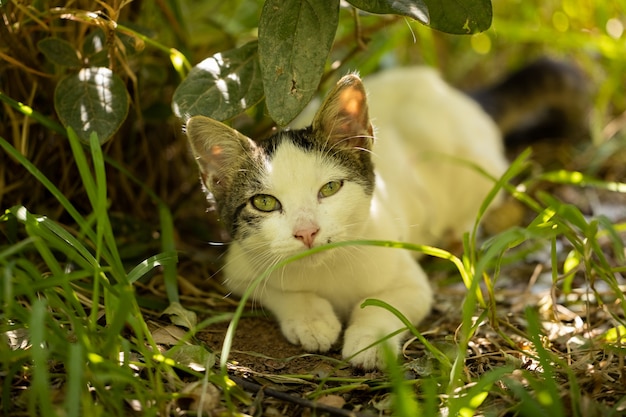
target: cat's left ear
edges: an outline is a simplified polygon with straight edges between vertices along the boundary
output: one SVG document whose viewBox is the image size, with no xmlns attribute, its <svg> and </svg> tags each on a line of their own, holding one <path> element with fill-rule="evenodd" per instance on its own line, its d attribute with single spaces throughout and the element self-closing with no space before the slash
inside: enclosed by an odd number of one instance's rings
<svg viewBox="0 0 626 417">
<path fill-rule="evenodd" d="M 332 144 L 348 148 L 371 149 L 373 141 L 373 130 L 369 119 L 366 92 L 360 78 L 355 74 L 350 74 L 341 78 L 335 87 L 328 95 L 313 120 L 313 131 Z"/>
<path fill-rule="evenodd" d="M 232 179 L 238 170 L 245 155 L 250 153 L 256 146 L 253 141 L 232 128 L 216 120 L 203 116 L 193 116 L 186 122 L 186 131 L 193 153 L 200 168 L 202 181 L 209 192 L 219 199 L 226 193 L 230 186 Z"/>
</svg>

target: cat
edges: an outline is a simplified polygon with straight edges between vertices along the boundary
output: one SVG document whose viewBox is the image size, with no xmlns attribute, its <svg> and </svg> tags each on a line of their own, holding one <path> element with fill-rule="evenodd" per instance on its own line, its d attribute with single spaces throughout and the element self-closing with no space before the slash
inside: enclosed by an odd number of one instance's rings
<svg viewBox="0 0 626 417">
<path fill-rule="evenodd" d="M 210 199 L 215 202 L 220 220 L 232 238 L 223 267 L 224 283 L 233 294 L 240 296 L 262 272 L 291 256 L 325 244 L 359 239 L 410 242 L 423 245 L 435 245 L 445 236 L 460 236 L 472 226 L 482 202 L 495 183 L 470 165 L 475 164 L 496 179 L 508 168 L 500 129 L 479 103 L 488 103 L 487 95 L 479 92 L 474 99 L 446 84 L 435 70 L 424 66 L 386 70 L 362 80 L 356 74 L 344 75 L 326 97 L 309 127 L 283 130 L 262 141 L 255 141 L 222 123 L 204 116 L 190 117 L 185 131 L 200 169 L 202 183 Z M 274 270 L 254 291 L 254 300 L 272 312 L 287 340 L 311 352 L 327 352 L 339 341 L 344 326 L 342 356 L 354 366 L 366 370 L 386 367 L 384 346 L 377 341 L 395 332 L 385 343 L 396 356 L 406 335 L 405 326 L 396 316 L 379 306 L 360 307 L 364 299 L 381 299 L 399 310 L 411 323 L 417 324 L 432 310 L 433 290 L 413 251 L 383 247 L 356 245 L 320 251 Z"/>
</svg>

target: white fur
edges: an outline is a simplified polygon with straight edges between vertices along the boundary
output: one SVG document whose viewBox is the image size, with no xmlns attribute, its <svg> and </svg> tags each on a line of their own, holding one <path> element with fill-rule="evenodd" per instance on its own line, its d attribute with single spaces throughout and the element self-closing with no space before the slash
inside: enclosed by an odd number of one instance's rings
<svg viewBox="0 0 626 417">
<path fill-rule="evenodd" d="M 322 164 L 314 157 L 289 144 L 280 145 L 263 181 L 266 192 L 280 199 L 283 209 L 268 214 L 259 233 L 230 246 L 225 267 L 226 285 L 240 296 L 264 268 L 305 249 L 303 242 L 294 238 L 294 229 L 313 224 L 320 228 L 315 244 L 356 239 L 402 240 L 420 244 L 435 244 L 447 232 L 459 234 L 468 229 L 475 219 L 479 207 L 493 183 L 449 156 L 475 162 L 496 177 L 507 168 L 497 127 L 475 103 L 443 82 L 434 71 L 426 68 L 391 69 L 364 81 L 369 94 L 370 115 L 376 131 L 376 142 L 373 152 L 377 172 L 375 192 L 371 201 L 359 185 L 346 181 L 339 193 L 319 200 L 318 191 L 327 182 L 345 178 L 347 174 L 340 166 Z M 356 365 L 367 369 L 384 366 L 383 351 L 380 346 L 361 351 L 404 325 L 392 314 L 378 307 L 359 308 L 366 298 L 382 299 L 401 311 L 411 322 L 417 323 L 429 313 L 433 295 L 426 276 L 409 251 L 369 246 L 352 246 L 323 252 L 291 264 L 271 274 L 255 291 L 255 299 L 275 314 L 287 339 L 311 351 L 327 351 L 338 340 L 343 324 L 348 324 L 344 335 L 343 356 Z M 389 343 L 394 352 L 398 352 L 402 335 L 398 335 Z"/>
</svg>

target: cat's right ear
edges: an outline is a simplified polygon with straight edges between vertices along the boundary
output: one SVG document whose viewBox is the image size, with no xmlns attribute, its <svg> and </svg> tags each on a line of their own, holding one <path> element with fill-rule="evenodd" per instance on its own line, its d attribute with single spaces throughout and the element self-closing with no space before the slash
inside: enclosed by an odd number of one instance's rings
<svg viewBox="0 0 626 417">
<path fill-rule="evenodd" d="M 232 179 L 240 164 L 241 158 L 255 146 L 253 141 L 234 129 L 213 119 L 203 116 L 192 116 L 186 124 L 186 133 L 192 149 L 193 154 L 200 168 L 202 180 L 207 190 L 219 197 L 230 185 Z"/>
<path fill-rule="evenodd" d="M 347 148 L 366 149 L 371 149 L 373 138 L 373 130 L 369 119 L 366 90 L 357 74 L 350 74 L 341 78 L 335 87 L 328 95 L 313 120 L 313 130 L 319 134 L 329 143 Z"/>
</svg>

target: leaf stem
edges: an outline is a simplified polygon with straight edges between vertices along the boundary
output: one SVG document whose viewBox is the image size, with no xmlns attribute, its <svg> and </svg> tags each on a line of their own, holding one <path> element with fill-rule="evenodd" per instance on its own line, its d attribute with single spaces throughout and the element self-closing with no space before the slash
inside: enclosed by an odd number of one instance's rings
<svg viewBox="0 0 626 417">
<path fill-rule="evenodd" d="M 26 116 L 32 118 L 51 130 L 64 136 L 68 136 L 63 126 L 46 116 L 38 112 L 31 107 L 20 102 L 8 96 L 2 91 L 0 89 L 0 101 L 4 102 Z"/>
<path fill-rule="evenodd" d="M 117 23 L 116 28 L 119 32 L 139 39 L 149 45 L 169 54 L 172 64 L 183 80 L 186 73 L 190 71 L 192 67 L 186 56 L 176 48 L 168 47 L 126 26 Z"/>
</svg>

